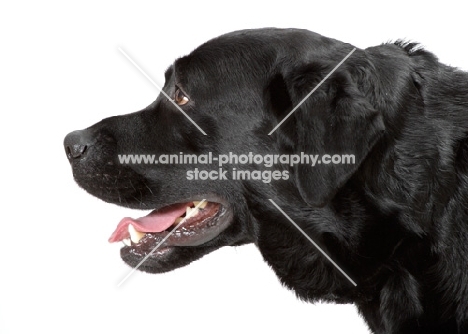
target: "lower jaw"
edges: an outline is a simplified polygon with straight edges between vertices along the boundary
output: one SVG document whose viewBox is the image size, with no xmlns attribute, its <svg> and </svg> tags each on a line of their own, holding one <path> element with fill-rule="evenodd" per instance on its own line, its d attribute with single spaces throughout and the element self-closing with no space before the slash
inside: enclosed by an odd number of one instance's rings
<svg viewBox="0 0 468 334">
<path fill-rule="evenodd" d="M 168 272 L 185 266 L 201 258 L 205 255 L 221 247 L 221 245 L 216 246 L 211 244 L 210 246 L 194 247 L 165 247 L 157 250 L 150 256 L 146 257 L 142 257 L 139 253 L 135 253 L 130 247 L 125 247 L 121 249 L 121 257 L 124 262 L 130 266 L 144 272 L 156 274 Z"/>
<path fill-rule="evenodd" d="M 132 243 L 132 246 L 126 246 L 122 248 L 122 253 L 128 253 L 134 256 L 143 257 L 148 256 L 156 258 L 164 257 L 170 253 L 172 249 L 180 247 L 195 247 L 204 245 L 214 239 L 227 228 L 232 220 L 232 212 L 226 206 L 219 204 L 219 209 L 215 216 L 209 218 L 195 226 L 186 227 L 182 224 L 179 228 L 174 230 L 175 226 L 171 230 L 159 233 L 148 233 L 136 244 Z"/>
</svg>

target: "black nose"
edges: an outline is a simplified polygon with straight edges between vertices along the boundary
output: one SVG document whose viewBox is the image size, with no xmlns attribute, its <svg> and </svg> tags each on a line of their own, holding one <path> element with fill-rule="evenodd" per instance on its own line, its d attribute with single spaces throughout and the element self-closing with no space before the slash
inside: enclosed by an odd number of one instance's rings
<svg viewBox="0 0 468 334">
<path fill-rule="evenodd" d="M 69 160 L 78 159 L 84 156 L 92 142 L 91 143 L 89 132 L 86 130 L 78 130 L 70 133 L 65 137 L 64 142 L 65 151 L 67 156 Z"/>
</svg>

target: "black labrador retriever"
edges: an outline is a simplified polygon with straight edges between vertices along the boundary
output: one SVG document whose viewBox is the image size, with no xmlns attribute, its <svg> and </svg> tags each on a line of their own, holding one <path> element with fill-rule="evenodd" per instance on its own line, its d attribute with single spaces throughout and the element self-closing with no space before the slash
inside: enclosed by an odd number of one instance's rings
<svg viewBox="0 0 468 334">
<path fill-rule="evenodd" d="M 254 243 L 282 282 L 304 300 L 355 304 L 374 333 L 468 333 L 468 74 L 440 63 L 434 55 L 415 44 L 398 41 L 362 50 L 345 43 L 304 30 L 290 29 L 261 29 L 233 32 L 207 42 L 188 55 L 177 60 L 167 70 L 164 91 L 150 106 L 136 113 L 106 119 L 86 129 L 68 134 L 64 142 L 75 180 L 86 191 L 105 201 L 130 208 L 154 210 L 147 216 L 136 219 L 124 217 L 109 241 L 125 241 L 120 255 L 129 265 L 151 273 L 162 273 L 188 264 L 221 247 Z M 353 157 L 345 163 L 340 157 Z M 303 235 L 301 229 L 316 245 Z"/>
</svg>

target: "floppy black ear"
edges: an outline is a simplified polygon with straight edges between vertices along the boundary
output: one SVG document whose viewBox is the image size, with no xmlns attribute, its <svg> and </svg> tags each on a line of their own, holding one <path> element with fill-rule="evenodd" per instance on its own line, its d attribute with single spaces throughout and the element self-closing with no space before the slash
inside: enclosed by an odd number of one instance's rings
<svg viewBox="0 0 468 334">
<path fill-rule="evenodd" d="M 358 88 L 350 72 L 342 65 L 297 109 L 291 117 L 294 123 L 297 153 L 303 152 L 307 154 L 318 155 L 319 159 L 314 167 L 309 164 L 300 164 L 295 166 L 295 175 L 299 191 L 304 200 L 310 205 L 320 207 L 325 205 L 357 170 L 382 134 L 385 128 L 382 115 L 379 111 L 375 110 L 369 101 Z M 327 65 L 322 63 L 313 63 L 291 71 L 284 78 L 293 108 L 299 104 L 320 82 L 333 69 L 333 65 Z"/>
</svg>

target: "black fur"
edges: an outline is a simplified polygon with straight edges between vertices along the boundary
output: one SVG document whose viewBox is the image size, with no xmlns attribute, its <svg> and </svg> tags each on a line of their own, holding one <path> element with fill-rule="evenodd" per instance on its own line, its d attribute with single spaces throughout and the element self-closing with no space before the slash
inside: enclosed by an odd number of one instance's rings
<svg viewBox="0 0 468 334">
<path fill-rule="evenodd" d="M 201 195 L 213 200 L 220 199 L 233 210 L 234 217 L 230 226 L 213 240 L 196 247 L 176 247 L 164 256 L 150 258 L 140 269 L 150 272 L 164 272 L 187 264 L 220 247 L 254 242 L 284 285 L 294 290 L 299 298 L 309 301 L 325 300 L 340 303 L 355 303 L 374 333 L 468 333 L 468 74 L 440 63 L 434 55 L 412 43 L 398 42 L 356 51 L 276 132 L 268 136 L 273 127 L 352 50 L 353 46 L 303 30 L 260 29 L 235 32 L 213 39 L 174 63 L 167 72 L 164 90 L 172 97 L 177 84 L 192 100 L 182 107 L 208 135 L 204 136 L 161 94 L 152 105 L 137 113 L 105 119 L 80 133 L 86 153 L 78 159 L 71 159 L 75 179 L 85 190 L 106 201 L 131 208 L 153 209 Z M 350 153 L 356 155 L 356 165 L 278 166 L 272 168 L 289 171 L 290 179 L 266 183 L 259 181 L 188 181 L 184 173 L 195 166 L 173 165 L 119 165 L 115 157 L 120 153 L 174 153 L 223 154 L 230 152 L 268 154 L 308 152 L 318 154 Z M 299 225 L 357 282 L 356 288 L 298 232 L 270 202 L 271 197 Z M 134 267 L 142 258 L 122 250 L 122 258 Z M 253 170 L 259 166 L 243 166 Z"/>
</svg>

